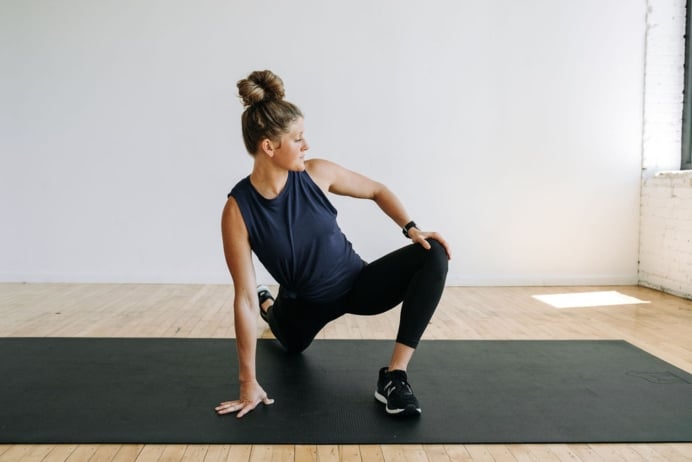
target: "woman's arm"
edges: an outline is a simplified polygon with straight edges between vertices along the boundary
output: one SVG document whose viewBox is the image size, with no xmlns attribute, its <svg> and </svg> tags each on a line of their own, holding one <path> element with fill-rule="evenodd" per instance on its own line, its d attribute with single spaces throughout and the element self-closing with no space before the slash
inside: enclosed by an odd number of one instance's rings
<svg viewBox="0 0 692 462">
<path fill-rule="evenodd" d="M 238 400 L 223 402 L 215 410 L 220 414 L 238 412 L 237 417 L 241 417 L 255 408 L 260 401 L 269 404 L 273 402 L 259 384 L 256 377 L 255 360 L 256 351 L 257 327 L 256 322 L 259 305 L 256 293 L 256 280 L 247 230 L 236 200 L 231 197 L 225 206 L 222 217 L 222 234 L 225 258 L 233 280 L 234 288 L 234 318 L 239 366 L 240 398 Z"/>
<path fill-rule="evenodd" d="M 402 203 L 394 193 L 385 185 L 362 175 L 344 168 L 337 164 L 323 159 L 312 159 L 305 162 L 306 169 L 316 183 L 325 191 L 340 195 L 373 200 L 380 208 L 386 214 L 402 229 L 411 219 Z M 434 239 L 443 245 L 449 258 L 451 258 L 449 246 L 439 233 L 422 231 L 417 228 L 411 228 L 408 233 L 411 240 L 429 249 L 428 237 Z"/>
</svg>

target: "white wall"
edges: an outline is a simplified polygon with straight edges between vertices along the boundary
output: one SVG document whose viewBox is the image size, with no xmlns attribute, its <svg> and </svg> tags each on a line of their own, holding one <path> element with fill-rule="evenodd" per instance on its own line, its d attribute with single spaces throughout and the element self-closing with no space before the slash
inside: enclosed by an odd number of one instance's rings
<svg viewBox="0 0 692 462">
<path fill-rule="evenodd" d="M 254 69 L 271 68 L 285 79 L 288 98 L 302 107 L 313 156 L 325 156 L 384 182 L 397 191 L 419 224 L 442 231 L 454 247 L 449 284 L 599 284 L 636 282 L 642 130 L 643 74 L 646 2 L 623 0 L 366 1 L 328 2 L 301 0 L 286 2 L 107 0 L 4 0 L 0 6 L 0 281 L 228 282 L 221 250 L 218 219 L 229 187 L 250 171 L 251 160 L 244 152 L 239 129 L 241 106 L 235 98 L 235 82 Z M 368 203 L 336 199 L 342 226 L 364 258 L 371 259 L 404 243 L 401 233 Z"/>
</svg>

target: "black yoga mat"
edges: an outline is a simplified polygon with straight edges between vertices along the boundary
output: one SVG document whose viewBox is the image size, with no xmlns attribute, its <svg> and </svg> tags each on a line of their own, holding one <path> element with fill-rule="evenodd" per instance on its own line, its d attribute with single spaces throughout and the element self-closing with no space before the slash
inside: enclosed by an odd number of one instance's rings
<svg viewBox="0 0 692 462">
<path fill-rule="evenodd" d="M 388 360 L 393 342 L 369 340 L 318 340 L 301 355 L 288 355 L 272 340 L 258 341 L 257 366 L 260 382 L 277 403 L 271 406 L 262 406 L 242 419 L 217 416 L 212 409 L 219 401 L 234 398 L 238 391 L 236 349 L 234 340 L 192 339 L 6 338 L 0 340 L 0 443 L 184 443 L 309 444 L 616 442 L 692 442 L 692 376 L 623 341 L 423 341 L 409 369 L 409 377 L 423 409 L 422 417 L 407 421 L 387 416 L 373 397 L 378 368 Z"/>
</svg>

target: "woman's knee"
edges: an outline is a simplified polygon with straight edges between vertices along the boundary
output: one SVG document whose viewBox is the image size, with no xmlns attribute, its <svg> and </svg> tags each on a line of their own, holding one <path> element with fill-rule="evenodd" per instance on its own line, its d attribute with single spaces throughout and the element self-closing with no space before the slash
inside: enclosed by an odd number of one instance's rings
<svg viewBox="0 0 692 462">
<path fill-rule="evenodd" d="M 312 338 L 303 337 L 293 330 L 279 327 L 278 323 L 274 320 L 276 322 L 270 323 L 270 328 L 274 336 L 288 354 L 301 354 L 312 342 Z"/>
<path fill-rule="evenodd" d="M 429 239 L 428 241 L 431 247 L 426 253 L 426 258 L 428 262 L 432 267 L 434 269 L 438 271 L 443 275 L 446 276 L 448 269 L 448 257 L 445 249 L 443 245 L 434 239 Z"/>
<path fill-rule="evenodd" d="M 280 340 L 279 341 L 286 351 L 287 353 L 292 354 L 301 354 L 312 342 L 312 340 L 306 341 L 303 339 L 291 342 L 285 342 L 285 343 Z"/>
</svg>

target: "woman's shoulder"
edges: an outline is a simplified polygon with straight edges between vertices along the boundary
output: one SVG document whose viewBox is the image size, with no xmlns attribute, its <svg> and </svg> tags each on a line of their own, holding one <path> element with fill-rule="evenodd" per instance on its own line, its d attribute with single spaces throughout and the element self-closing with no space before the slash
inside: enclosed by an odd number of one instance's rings
<svg viewBox="0 0 692 462">
<path fill-rule="evenodd" d="M 251 186 L 249 178 L 249 175 L 240 180 L 235 184 L 231 190 L 227 195 L 228 198 L 247 191 Z"/>
<path fill-rule="evenodd" d="M 325 159 L 316 158 L 305 161 L 305 168 L 307 173 L 314 182 L 324 191 L 328 191 L 333 179 L 335 173 L 338 168 L 338 165 Z"/>
<path fill-rule="evenodd" d="M 314 158 L 305 161 L 305 168 L 311 175 L 316 172 L 318 173 L 323 171 L 333 169 L 336 165 L 335 163 L 323 158 Z"/>
</svg>

